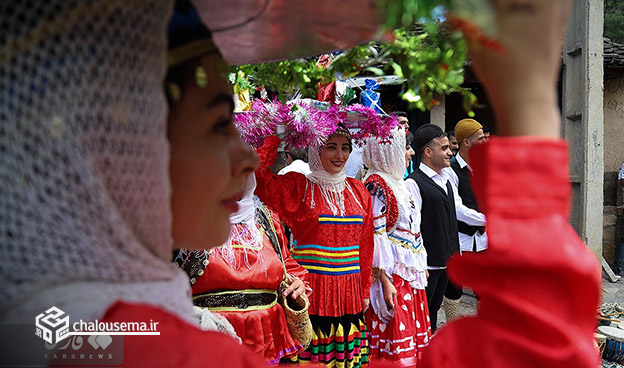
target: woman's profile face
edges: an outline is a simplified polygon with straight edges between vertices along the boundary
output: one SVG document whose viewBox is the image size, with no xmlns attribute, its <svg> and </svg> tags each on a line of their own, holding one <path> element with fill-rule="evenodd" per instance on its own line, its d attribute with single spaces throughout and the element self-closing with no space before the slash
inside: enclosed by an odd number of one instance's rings
<svg viewBox="0 0 624 368">
<path fill-rule="evenodd" d="M 344 167 L 349 157 L 351 151 L 349 141 L 346 137 L 339 135 L 332 135 L 321 149 L 320 156 L 321 162 L 325 170 L 332 174 L 339 174 Z"/>
<path fill-rule="evenodd" d="M 168 136 L 171 148 L 170 175 L 172 190 L 171 204 L 173 219 L 172 229 L 176 248 L 203 249 L 220 245 L 226 241 L 230 231 L 229 215 L 237 211 L 237 201 L 241 199 L 247 176 L 258 167 L 258 159 L 256 153 L 241 138 L 232 121 L 233 102 L 231 88 L 228 82 L 219 75 L 217 66 L 223 61 L 216 53 L 201 59 L 201 66 L 206 72 L 206 83 L 203 89 L 192 80 L 183 87 L 181 99 L 171 107 L 168 122 Z"/>
<path fill-rule="evenodd" d="M 406 168 L 409 168 L 411 161 L 412 158 L 415 154 L 415 152 L 411 146 L 411 144 L 407 144 L 406 146 L 405 159 L 405 164 Z"/>
</svg>

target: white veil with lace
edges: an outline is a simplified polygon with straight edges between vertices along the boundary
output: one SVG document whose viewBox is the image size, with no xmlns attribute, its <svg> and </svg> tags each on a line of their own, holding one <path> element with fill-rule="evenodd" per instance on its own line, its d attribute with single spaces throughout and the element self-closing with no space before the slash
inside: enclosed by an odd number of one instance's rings
<svg viewBox="0 0 624 368">
<path fill-rule="evenodd" d="M 188 277 L 171 264 L 172 250 L 170 195 L 168 172 L 169 149 L 166 134 L 166 102 L 161 86 L 166 70 L 167 26 L 173 7 L 173 1 L 130 2 L 117 0 L 94 1 L 49 0 L 3 3 L 0 15 L 0 56 L 0 196 L 0 274 L 3 280 L 0 292 L 0 322 L 33 323 L 35 316 L 54 305 L 67 313 L 71 320 L 99 318 L 115 300 L 146 303 L 160 307 L 189 320 L 193 314 Z"/>
</svg>

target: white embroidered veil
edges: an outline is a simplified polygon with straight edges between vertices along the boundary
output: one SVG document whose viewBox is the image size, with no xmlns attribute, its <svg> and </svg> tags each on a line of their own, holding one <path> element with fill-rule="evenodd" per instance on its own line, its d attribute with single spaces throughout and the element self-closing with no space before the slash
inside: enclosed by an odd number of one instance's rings
<svg viewBox="0 0 624 368">
<path fill-rule="evenodd" d="M 394 193 L 396 198 L 399 203 L 407 203 L 413 200 L 412 196 L 407 189 L 403 179 L 406 163 L 405 159 L 406 145 L 405 130 L 401 128 L 395 128 L 391 135 L 389 143 L 380 143 L 378 139 L 372 138 L 368 139 L 363 151 L 363 162 L 369 169 L 364 179 L 364 181 L 374 174 L 381 176 Z"/>
<path fill-rule="evenodd" d="M 70 320 L 99 318 L 110 304 L 118 300 L 156 305 L 187 319 L 191 319 L 192 307 L 188 277 L 170 263 L 172 253 L 168 143 L 166 137 L 166 102 L 162 89 L 166 66 L 166 29 L 173 7 L 171 0 L 129 2 L 116 0 L 97 1 L 48 0 L 2 3 L 0 14 L 0 207 L 0 272 L 3 281 L 0 292 L 0 322 L 33 323 L 35 316 L 54 305 L 69 314 Z"/>
</svg>

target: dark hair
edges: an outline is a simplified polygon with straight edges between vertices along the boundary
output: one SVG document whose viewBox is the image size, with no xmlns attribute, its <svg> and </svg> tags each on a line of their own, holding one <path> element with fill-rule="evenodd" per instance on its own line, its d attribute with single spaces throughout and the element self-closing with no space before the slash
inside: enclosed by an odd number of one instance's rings
<svg viewBox="0 0 624 368">
<path fill-rule="evenodd" d="M 408 114 L 406 112 L 402 111 L 394 111 L 389 115 L 397 117 L 403 117 L 408 118 Z"/>
<path fill-rule="evenodd" d="M 411 145 L 411 144 L 414 139 L 414 135 L 410 132 L 409 131 L 406 135 L 406 148 Z"/>
<path fill-rule="evenodd" d="M 446 132 L 442 132 L 440 135 L 436 136 L 429 141 L 418 149 L 418 155 L 420 158 L 424 154 L 424 150 L 427 148 L 433 149 L 433 143 L 434 139 L 444 137 L 448 137 L 448 135 Z"/>
<path fill-rule="evenodd" d="M 308 155 L 307 148 L 291 148 L 286 151 L 293 159 L 294 160 L 301 160 L 305 162 L 308 162 Z"/>
<path fill-rule="evenodd" d="M 483 133 L 490 133 L 491 131 L 489 127 L 485 126 L 482 127 Z"/>
<path fill-rule="evenodd" d="M 446 131 L 446 133 L 449 138 L 451 137 L 455 137 L 455 135 L 453 130 L 448 130 L 450 131 Z"/>
<path fill-rule="evenodd" d="M 206 28 L 194 6 L 187 0 L 176 0 L 174 11 L 169 23 L 167 31 L 168 41 L 168 67 L 167 74 L 165 78 L 165 89 L 169 106 L 171 106 L 180 99 L 188 84 L 194 81 L 197 67 L 201 66 L 201 58 L 212 53 L 221 55 L 219 51 L 212 42 L 210 30 Z M 194 48 L 194 52 L 180 51 L 185 49 L 183 47 L 197 41 L 202 41 L 204 46 Z"/>
<path fill-rule="evenodd" d="M 328 137 L 327 140 L 331 138 L 333 136 L 342 136 L 346 138 L 347 138 L 349 146 L 349 151 L 352 152 L 353 150 L 352 141 L 352 137 L 350 132 L 343 123 L 339 123 L 337 128 L 335 132 Z"/>
</svg>

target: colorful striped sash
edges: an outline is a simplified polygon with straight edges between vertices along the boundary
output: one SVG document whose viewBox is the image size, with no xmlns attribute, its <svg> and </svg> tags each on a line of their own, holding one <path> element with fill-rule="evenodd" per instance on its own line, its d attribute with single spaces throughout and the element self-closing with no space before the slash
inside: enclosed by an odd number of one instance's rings
<svg viewBox="0 0 624 368">
<path fill-rule="evenodd" d="M 318 216 L 318 220 L 319 224 L 347 225 L 363 225 L 363 216 L 359 215 L 346 216 L 324 215 L 323 214 Z"/>
<path fill-rule="evenodd" d="M 340 247 L 334 247 L 308 244 L 306 245 L 297 245 L 292 251 L 293 258 L 302 266 L 307 269 L 310 273 L 335 276 L 360 273 L 359 260 L 359 245 Z"/>
</svg>

